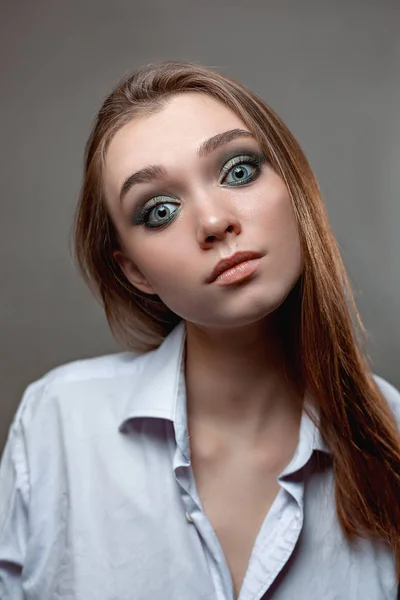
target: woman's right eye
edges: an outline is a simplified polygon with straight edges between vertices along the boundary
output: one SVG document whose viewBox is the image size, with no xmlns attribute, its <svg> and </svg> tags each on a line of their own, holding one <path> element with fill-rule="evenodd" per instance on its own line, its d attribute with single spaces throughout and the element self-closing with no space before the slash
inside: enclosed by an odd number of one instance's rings
<svg viewBox="0 0 400 600">
<path fill-rule="evenodd" d="M 140 212 L 137 219 L 135 220 L 137 225 L 143 225 L 149 228 L 157 228 L 165 225 L 173 219 L 179 209 L 179 205 L 175 202 L 172 202 L 172 199 L 167 198 L 162 202 L 160 197 L 156 197 L 146 204 Z"/>
</svg>

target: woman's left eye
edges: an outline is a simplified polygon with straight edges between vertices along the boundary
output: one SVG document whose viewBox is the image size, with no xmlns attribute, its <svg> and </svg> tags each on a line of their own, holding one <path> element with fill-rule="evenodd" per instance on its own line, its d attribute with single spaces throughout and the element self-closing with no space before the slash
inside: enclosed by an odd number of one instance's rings
<svg viewBox="0 0 400 600">
<path fill-rule="evenodd" d="M 250 157 L 243 156 L 241 157 L 236 157 L 224 165 L 221 173 L 220 182 L 224 185 L 234 186 L 239 185 L 244 185 L 255 179 L 261 173 L 260 165 L 263 160 L 256 160 Z"/>
</svg>

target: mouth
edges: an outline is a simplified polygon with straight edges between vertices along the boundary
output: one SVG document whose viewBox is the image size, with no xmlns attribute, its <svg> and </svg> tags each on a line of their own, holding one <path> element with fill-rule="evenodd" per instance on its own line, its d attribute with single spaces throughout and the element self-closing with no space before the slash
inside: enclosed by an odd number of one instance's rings
<svg viewBox="0 0 400 600">
<path fill-rule="evenodd" d="M 254 271 L 257 268 L 259 260 L 262 256 L 260 253 L 249 251 L 238 252 L 227 258 L 219 261 L 206 281 L 207 283 L 211 283 L 215 281 L 222 284 L 227 284 L 242 280 L 250 276 Z"/>
</svg>

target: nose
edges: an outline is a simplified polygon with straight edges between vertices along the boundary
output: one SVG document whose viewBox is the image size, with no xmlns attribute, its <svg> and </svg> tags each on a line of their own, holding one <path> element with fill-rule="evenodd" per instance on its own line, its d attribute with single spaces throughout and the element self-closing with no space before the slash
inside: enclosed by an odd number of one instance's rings
<svg viewBox="0 0 400 600">
<path fill-rule="evenodd" d="M 228 236 L 236 236 L 240 234 L 241 230 L 240 222 L 237 216 L 230 210 L 226 208 L 218 208 L 214 203 L 203 207 L 202 213 L 199 218 L 197 232 L 197 240 L 200 246 L 205 249 L 215 244 L 216 241 L 222 241 Z"/>
</svg>

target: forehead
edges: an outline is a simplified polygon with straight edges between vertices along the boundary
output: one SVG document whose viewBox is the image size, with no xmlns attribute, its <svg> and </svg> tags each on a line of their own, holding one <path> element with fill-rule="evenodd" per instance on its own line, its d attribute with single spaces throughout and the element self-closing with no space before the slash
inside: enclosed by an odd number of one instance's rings
<svg viewBox="0 0 400 600">
<path fill-rule="evenodd" d="M 216 134 L 235 128 L 248 129 L 243 121 L 228 107 L 218 100 L 205 94 L 192 92 L 174 95 L 162 109 L 151 115 L 137 117 L 122 127 L 115 135 L 110 144 L 106 155 L 105 166 L 105 178 L 110 184 L 115 178 L 119 180 L 130 171 L 143 168 L 151 164 L 162 164 L 166 166 L 174 160 L 181 160 L 185 157 L 195 156 L 198 147 L 203 141 Z"/>
</svg>

